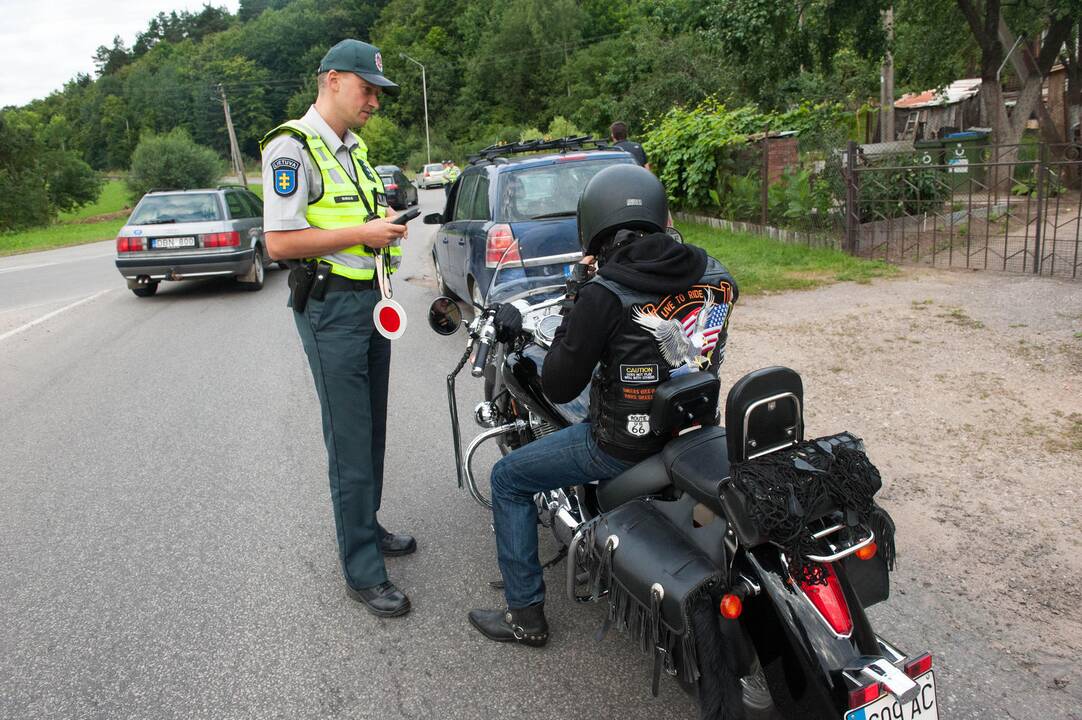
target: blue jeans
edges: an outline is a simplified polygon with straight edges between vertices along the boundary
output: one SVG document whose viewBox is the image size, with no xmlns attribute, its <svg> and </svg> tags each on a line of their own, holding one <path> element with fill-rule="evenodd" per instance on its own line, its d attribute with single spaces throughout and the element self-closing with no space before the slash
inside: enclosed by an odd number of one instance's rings
<svg viewBox="0 0 1082 720">
<path fill-rule="evenodd" d="M 613 457 L 601 450 L 594 439 L 589 424 L 580 423 L 544 437 L 505 456 L 494 466 L 491 476 L 493 514 L 499 567 L 504 581 L 506 600 L 509 608 L 522 608 L 544 601 L 544 580 L 538 553 L 537 512 L 533 497 L 538 492 L 611 479 L 633 464 Z"/>
</svg>

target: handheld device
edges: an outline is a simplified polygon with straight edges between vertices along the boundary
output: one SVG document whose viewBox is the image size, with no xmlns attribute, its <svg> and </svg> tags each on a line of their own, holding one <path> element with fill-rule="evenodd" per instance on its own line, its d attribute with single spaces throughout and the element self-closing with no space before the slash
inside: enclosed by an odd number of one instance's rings
<svg viewBox="0 0 1082 720">
<path fill-rule="evenodd" d="M 398 215 L 392 220 L 390 222 L 397 225 L 404 225 L 421 214 L 420 208 L 413 208 L 415 209 L 408 210 Z"/>
</svg>

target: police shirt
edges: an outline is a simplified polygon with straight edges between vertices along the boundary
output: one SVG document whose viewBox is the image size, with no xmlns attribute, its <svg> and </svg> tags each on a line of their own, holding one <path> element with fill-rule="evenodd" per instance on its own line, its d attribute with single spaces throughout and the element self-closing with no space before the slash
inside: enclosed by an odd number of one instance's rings
<svg viewBox="0 0 1082 720">
<path fill-rule="evenodd" d="M 282 132 L 268 142 L 264 149 L 262 165 L 264 216 L 264 231 L 288 231 L 305 229 L 311 226 L 306 217 L 309 203 L 318 200 L 323 191 L 321 174 L 301 140 L 287 132 Z M 352 180 L 357 181 L 355 167 L 350 154 L 358 147 L 359 141 L 352 131 L 346 131 L 345 141 L 336 134 L 313 105 L 299 121 L 314 130 L 333 153 Z M 271 163 L 283 158 L 299 162 L 305 171 L 296 175 L 297 188 L 284 196 L 276 191 Z"/>
</svg>

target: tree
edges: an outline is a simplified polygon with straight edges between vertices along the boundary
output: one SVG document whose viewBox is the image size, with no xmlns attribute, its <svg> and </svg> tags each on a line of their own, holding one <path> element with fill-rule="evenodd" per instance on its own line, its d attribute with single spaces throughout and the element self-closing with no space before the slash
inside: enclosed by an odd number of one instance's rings
<svg viewBox="0 0 1082 720">
<path fill-rule="evenodd" d="M 165 135 L 147 134 L 141 139 L 132 156 L 132 163 L 127 183 L 133 197 L 140 197 L 152 188 L 189 189 L 216 185 L 223 173 L 224 166 L 219 156 L 212 150 L 194 143 L 187 131 L 178 128 Z"/>
<path fill-rule="evenodd" d="M 1010 110 L 1006 107 L 1000 82 L 1000 68 L 1007 52 L 1002 41 L 1005 35 L 1010 32 L 1003 14 L 1000 0 L 955 0 L 981 52 L 981 99 L 984 116 L 991 127 L 994 141 L 1001 144 L 1013 144 L 1019 142 L 1028 120 L 1041 101 L 1042 83 L 1060 54 L 1076 20 L 1082 12 L 1082 3 L 1077 0 L 1041 0 L 1018 6 L 1016 20 L 1027 30 L 1034 30 L 1043 35 L 1036 58 L 1026 48 L 1022 48 L 1024 73 L 1020 75 L 1021 88 L 1015 105 Z"/>
<path fill-rule="evenodd" d="M 119 35 L 114 37 L 112 47 L 99 46 L 93 57 L 99 76 L 115 74 L 122 68 L 130 63 L 134 59 Z"/>
<path fill-rule="evenodd" d="M 46 153 L 44 160 L 48 196 L 52 209 L 64 212 L 70 211 L 93 202 L 100 196 L 103 184 L 100 175 L 96 172 L 74 152 L 56 150 Z"/>
</svg>

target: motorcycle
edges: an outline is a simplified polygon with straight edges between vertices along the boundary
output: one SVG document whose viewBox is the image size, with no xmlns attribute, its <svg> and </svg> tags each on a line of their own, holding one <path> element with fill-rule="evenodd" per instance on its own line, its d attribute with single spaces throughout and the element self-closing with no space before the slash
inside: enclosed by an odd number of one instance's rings
<svg viewBox="0 0 1082 720">
<path fill-rule="evenodd" d="M 629 633 L 654 660 L 652 691 L 656 697 L 661 673 L 672 676 L 699 701 L 702 717 L 827 718 L 850 720 L 938 720 L 931 654 L 907 654 L 875 633 L 864 610 L 889 596 L 889 570 L 893 563 L 893 523 L 871 499 L 880 482 L 859 438 L 847 432 L 809 441 L 804 438 L 802 378 L 792 369 L 771 366 L 746 375 L 731 386 L 723 410 L 725 426 L 720 426 L 720 381 L 710 373 L 692 370 L 658 386 L 650 411 L 650 429 L 671 437 L 662 451 L 605 483 L 564 488 L 535 495 L 538 523 L 552 532 L 563 551 L 546 569 L 566 555 L 565 593 L 573 604 L 607 603 L 603 635 L 611 626 Z M 587 418 L 589 388 L 569 404 L 554 403 L 544 394 L 540 371 L 562 317 L 566 278 L 521 255 L 515 243 L 501 257 L 484 300 L 467 323 L 456 300 L 441 296 L 430 305 L 429 324 L 439 335 L 452 335 L 464 324 L 468 333 L 464 354 L 446 380 L 457 480 L 478 504 L 492 508 L 474 473 L 472 462 L 480 445 L 495 440 L 503 454 Z M 463 448 L 455 381 L 468 363 L 471 375 L 484 382 L 484 399 L 473 410 L 482 431 Z M 494 314 L 501 303 L 513 303 L 523 315 L 522 332 L 508 342 L 497 342 Z M 854 503 L 838 486 L 862 500 Z"/>
</svg>

